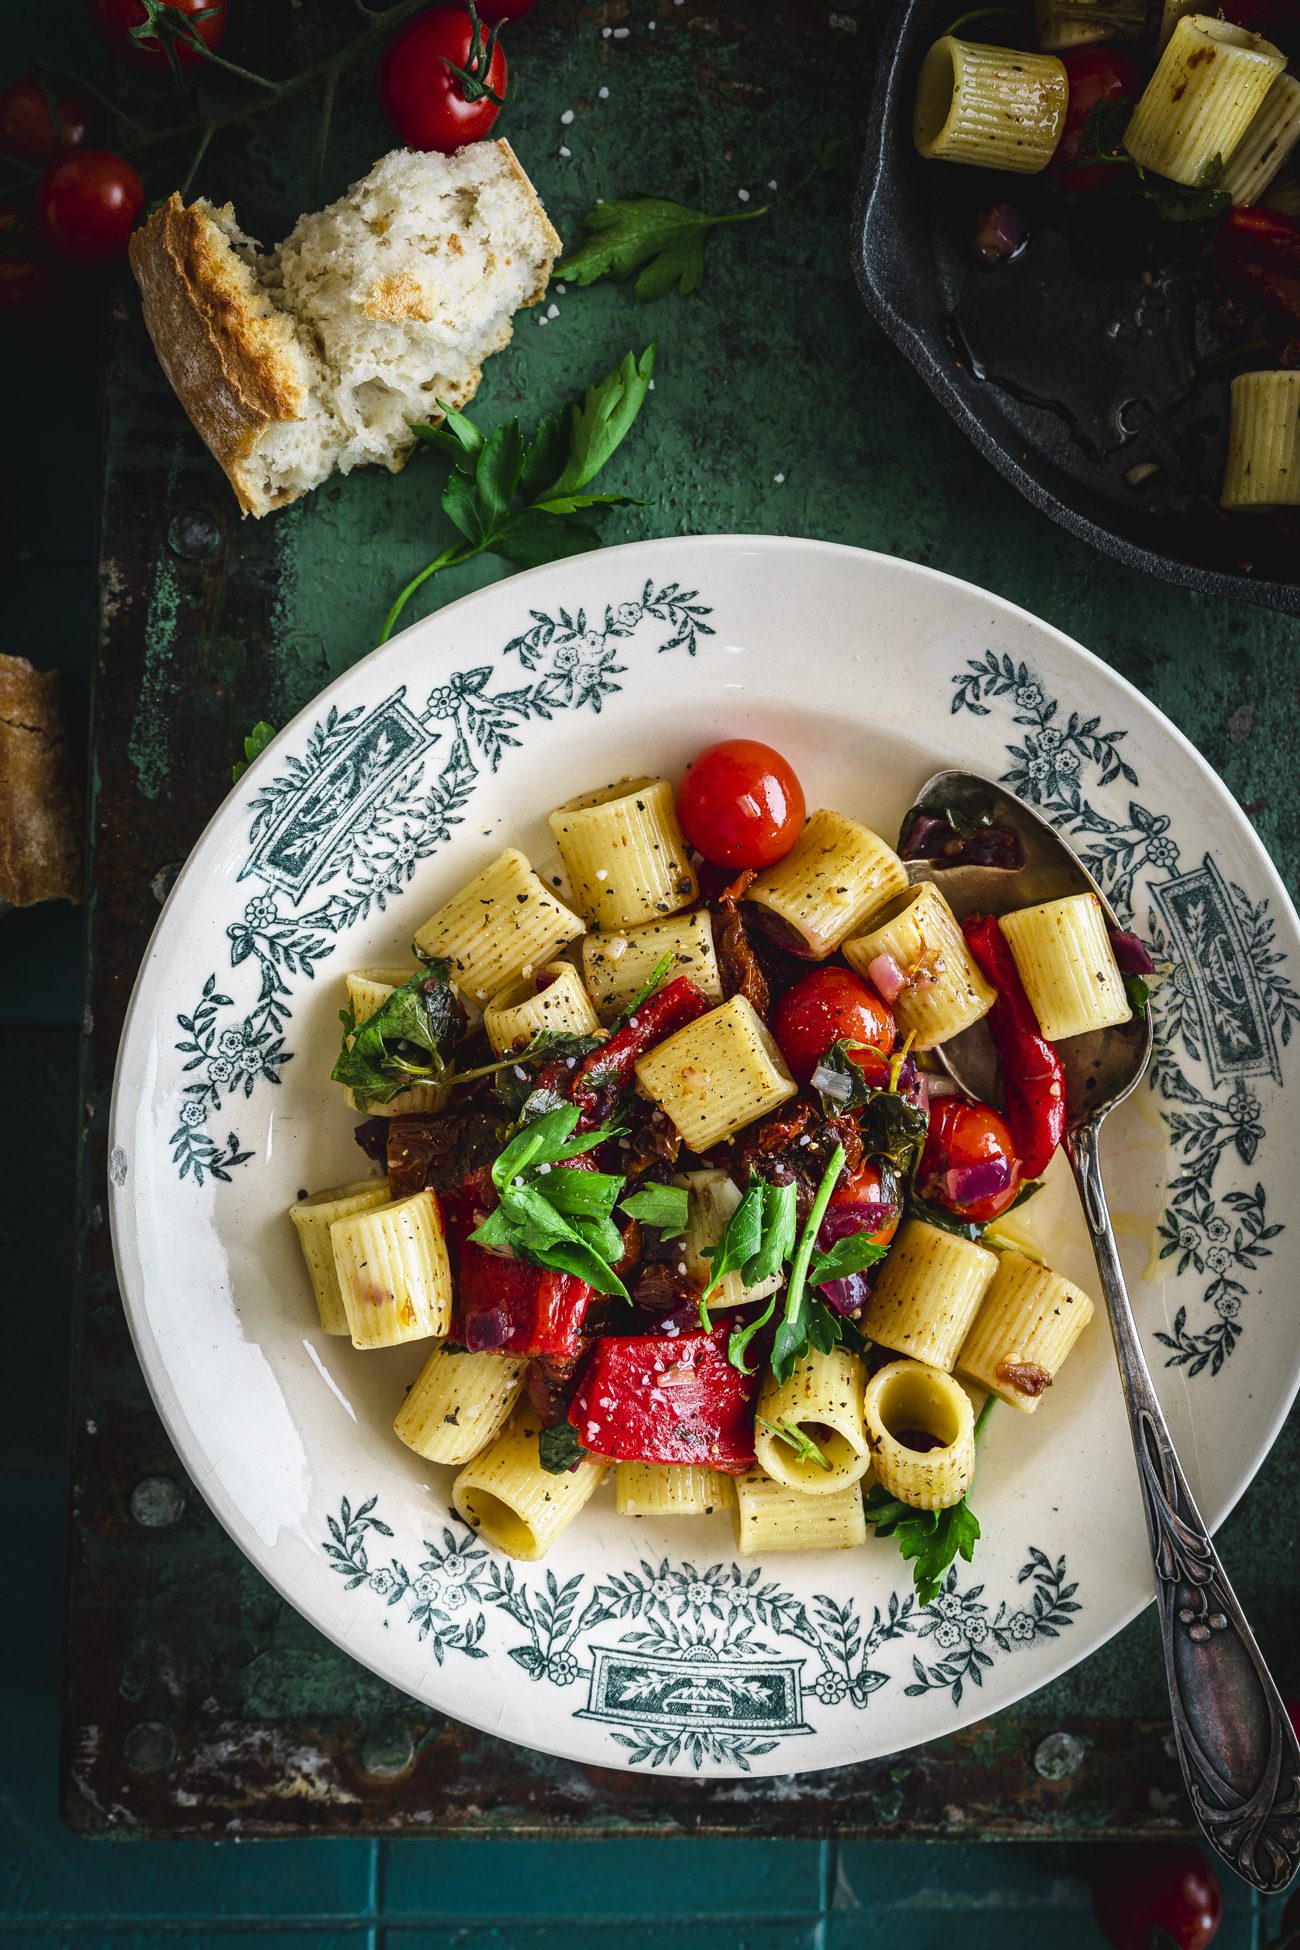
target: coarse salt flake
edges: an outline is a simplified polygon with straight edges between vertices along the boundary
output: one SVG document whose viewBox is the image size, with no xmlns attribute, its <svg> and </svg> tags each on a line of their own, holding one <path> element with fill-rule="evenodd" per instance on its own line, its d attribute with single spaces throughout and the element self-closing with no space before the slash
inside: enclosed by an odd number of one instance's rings
<svg viewBox="0 0 1300 1950">
<path fill-rule="evenodd" d="M 608 869 L 601 868 L 596 871 L 596 878 L 601 881 L 608 879 Z"/>
<path fill-rule="evenodd" d="M 775 473 L 773 478 L 775 484 L 784 484 L 786 477 L 784 471 Z"/>
<path fill-rule="evenodd" d="M 609 99 L 610 91 L 607 86 L 602 86 L 598 91 L 598 98 L 602 100 Z"/>
<path fill-rule="evenodd" d="M 567 126 L 573 123 L 575 117 L 574 112 L 571 108 L 563 111 L 559 117 L 561 124 Z"/>
<path fill-rule="evenodd" d="M 569 158 L 572 152 L 568 146 L 563 144 L 559 146 L 558 154 L 562 158 Z"/>
<path fill-rule="evenodd" d="M 559 314 L 559 307 L 553 303 L 547 307 L 547 317 L 551 319 L 558 318 Z"/>
<path fill-rule="evenodd" d="M 750 192 L 746 189 L 741 188 L 737 192 L 738 199 L 743 202 L 748 202 L 750 199 Z"/>
</svg>

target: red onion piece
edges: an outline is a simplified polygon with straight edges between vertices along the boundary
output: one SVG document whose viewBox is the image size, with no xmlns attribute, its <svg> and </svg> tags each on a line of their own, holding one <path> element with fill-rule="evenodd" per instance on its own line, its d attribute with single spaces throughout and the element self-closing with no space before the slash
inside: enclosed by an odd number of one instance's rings
<svg viewBox="0 0 1300 1950">
<path fill-rule="evenodd" d="M 977 222 L 973 243 L 974 254 L 984 262 L 992 264 L 1013 256 L 1025 239 L 1025 219 L 1011 204 L 998 202 L 981 212 Z"/>
<path fill-rule="evenodd" d="M 875 1234 L 897 1217 L 897 1206 L 892 1200 L 867 1200 L 830 1205 L 817 1234 L 817 1245 L 823 1252 L 841 1238 L 862 1234 Z M 865 1269 L 838 1279 L 826 1282 L 816 1289 L 817 1294 L 840 1316 L 854 1317 L 860 1315 L 870 1294 L 871 1275 L 874 1269 Z"/>
<path fill-rule="evenodd" d="M 1136 934 L 1128 931 L 1115 930 L 1110 933 L 1111 944 L 1120 974 L 1145 976 L 1155 973 L 1155 965 L 1149 951 Z"/>
<path fill-rule="evenodd" d="M 944 1176 L 943 1183 L 945 1194 L 953 1205 L 958 1206 L 998 1196 L 1008 1188 L 1013 1179 L 1013 1166 L 1008 1158 L 1000 1156 L 982 1160 L 968 1166 L 950 1169 Z"/>
<path fill-rule="evenodd" d="M 907 985 L 907 975 L 893 953 L 883 952 L 873 959 L 866 972 L 869 980 L 886 1003 L 892 1003 Z"/>
<path fill-rule="evenodd" d="M 466 1317 L 464 1323 L 464 1343 L 468 1351 L 489 1351 L 504 1346 L 511 1334 L 511 1318 L 504 1308 L 481 1310 Z"/>
</svg>

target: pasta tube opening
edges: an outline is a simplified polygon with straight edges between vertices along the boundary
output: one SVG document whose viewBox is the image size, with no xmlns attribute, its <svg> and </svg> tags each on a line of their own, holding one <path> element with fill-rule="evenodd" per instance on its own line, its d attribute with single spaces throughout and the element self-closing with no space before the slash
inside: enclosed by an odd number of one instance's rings
<svg viewBox="0 0 1300 1950">
<path fill-rule="evenodd" d="M 771 1478 L 807 1495 L 829 1495 L 861 1480 L 869 1465 L 870 1457 L 862 1407 L 864 1375 L 860 1359 L 842 1347 L 825 1354 L 812 1350 L 798 1362 L 784 1384 L 769 1372 L 760 1396 L 755 1433 L 755 1457 Z"/>
<path fill-rule="evenodd" d="M 864 1400 L 864 1417 L 877 1479 L 890 1495 L 918 1509 L 939 1510 L 959 1503 L 973 1482 L 975 1465 L 974 1416 L 969 1396 L 951 1376 L 908 1359 L 882 1367 L 867 1385 Z"/>
<path fill-rule="evenodd" d="M 874 918 L 887 902 L 907 888 L 907 871 L 888 843 L 859 822 L 832 810 L 813 811 L 793 849 L 779 862 L 762 872 L 749 887 L 744 898 L 763 910 L 763 924 L 781 946 L 808 959 L 823 960 Z"/>
<path fill-rule="evenodd" d="M 484 1011 L 484 1027 L 495 1054 L 500 1058 L 523 1049 L 540 1033 L 582 1037 L 598 1033 L 601 1027 L 590 997 L 576 969 L 566 961 L 546 962 L 534 975 L 522 976 L 495 996 Z"/>
<path fill-rule="evenodd" d="M 452 1504 L 463 1520 L 488 1542 L 509 1556 L 527 1561 L 539 1560 L 582 1510 L 603 1479 L 607 1466 L 603 1459 L 586 1458 L 570 1471 L 552 1475 L 541 1467 L 538 1452 L 538 1423 L 525 1411 L 505 1426 L 498 1436 L 458 1474 L 452 1486 Z"/>
<path fill-rule="evenodd" d="M 1123 145 L 1138 164 L 1187 187 L 1210 182 L 1230 160 L 1285 64 L 1283 53 L 1259 35 L 1201 12 L 1179 17 L 1153 75 L 1126 126 Z"/>
</svg>

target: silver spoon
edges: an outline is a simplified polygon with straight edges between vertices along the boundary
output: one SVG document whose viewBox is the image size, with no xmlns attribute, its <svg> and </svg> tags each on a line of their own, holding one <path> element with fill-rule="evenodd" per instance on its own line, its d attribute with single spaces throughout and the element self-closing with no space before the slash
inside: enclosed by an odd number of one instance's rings
<svg viewBox="0 0 1300 1950">
<path fill-rule="evenodd" d="M 1067 1083 L 1066 1147 L 1087 1219 L 1111 1326 L 1135 1453 L 1152 1555 L 1176 1746 L 1192 1806 L 1206 1840 L 1231 1868 L 1262 1891 L 1279 1891 L 1300 1869 L 1300 1744 L 1185 1480 L 1143 1353 L 1117 1250 L 1101 1173 L 1099 1139 L 1105 1115 L 1133 1091 L 1148 1065 L 1153 1038 L 1148 1014 L 1128 1025 L 1067 1040 L 1059 1046 Z M 948 770 L 930 779 L 917 798 L 920 809 L 1012 829 L 1024 850 L 1022 870 L 975 865 L 938 868 L 923 859 L 908 862 L 909 878 L 939 885 L 957 915 L 992 913 L 1089 890 L 1098 896 L 1112 926 L 1118 925 L 1109 903 L 1070 847 L 1045 820 L 996 784 L 973 774 Z M 978 1025 L 936 1052 L 958 1086 L 985 1101 L 1000 1102 L 996 1058 L 988 1031 Z"/>
</svg>

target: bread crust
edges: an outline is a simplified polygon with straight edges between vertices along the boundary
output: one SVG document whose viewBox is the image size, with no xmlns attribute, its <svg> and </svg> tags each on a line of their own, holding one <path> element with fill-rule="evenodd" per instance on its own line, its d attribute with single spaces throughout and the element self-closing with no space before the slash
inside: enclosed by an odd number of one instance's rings
<svg viewBox="0 0 1300 1950">
<path fill-rule="evenodd" d="M 50 899 L 80 900 L 82 872 L 82 819 L 80 798 L 69 753 L 60 678 L 56 672 L 40 672 L 26 659 L 0 654 L 0 901 L 22 906 Z"/>
<path fill-rule="evenodd" d="M 496 146 L 509 170 L 528 200 L 538 224 L 545 235 L 544 263 L 540 276 L 540 282 L 522 302 L 521 309 L 536 305 L 547 291 L 552 265 L 563 249 L 562 240 L 553 225 L 531 181 L 508 142 L 502 138 L 496 138 Z"/>
<path fill-rule="evenodd" d="M 234 253 L 226 236 L 201 206 L 185 207 L 176 193 L 130 239 L 130 261 L 142 294 L 144 318 L 159 359 L 185 411 L 230 480 L 243 511 L 260 516 L 293 496 L 266 496 L 249 460 L 267 427 L 299 417 L 306 399 L 291 321 L 257 299 L 252 275 Z"/>
</svg>

